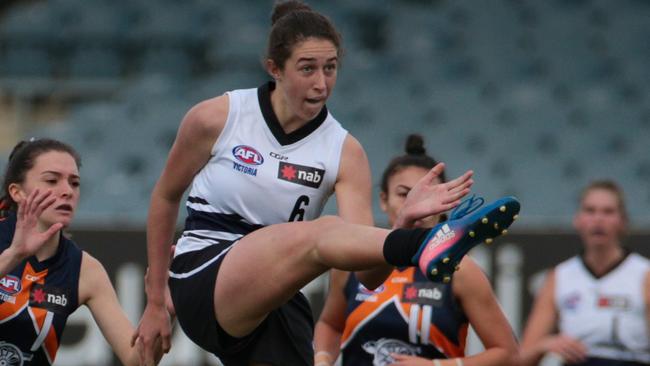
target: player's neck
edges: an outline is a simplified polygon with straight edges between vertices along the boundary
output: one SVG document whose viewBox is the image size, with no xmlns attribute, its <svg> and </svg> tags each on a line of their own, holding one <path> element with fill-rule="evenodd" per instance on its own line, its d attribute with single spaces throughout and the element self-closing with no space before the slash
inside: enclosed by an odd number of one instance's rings
<svg viewBox="0 0 650 366">
<path fill-rule="evenodd" d="M 54 256 L 57 252 L 60 240 L 60 234 L 56 233 L 35 253 L 36 259 L 41 262 L 50 258 Z"/>
<path fill-rule="evenodd" d="M 592 249 L 586 252 L 584 256 L 585 264 L 597 275 L 603 275 L 608 271 L 625 256 L 625 250 L 619 245 L 612 245 L 605 247 Z"/>
<path fill-rule="evenodd" d="M 285 133 L 288 134 L 292 132 L 297 130 L 308 123 L 310 121 L 305 121 L 301 119 L 295 114 L 292 112 L 282 94 L 276 89 L 271 92 L 271 104 L 274 112 L 280 125 Z"/>
</svg>

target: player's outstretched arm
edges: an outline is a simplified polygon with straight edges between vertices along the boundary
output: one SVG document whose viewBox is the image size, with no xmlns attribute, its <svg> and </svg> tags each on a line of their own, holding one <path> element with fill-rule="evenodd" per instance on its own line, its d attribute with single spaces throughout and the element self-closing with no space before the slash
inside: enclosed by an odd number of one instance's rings
<svg viewBox="0 0 650 366">
<path fill-rule="evenodd" d="M 176 227 L 176 222 L 181 198 L 194 177 L 210 159 L 213 146 L 224 126 L 228 115 L 229 97 L 224 95 L 200 103 L 191 109 L 183 120 L 163 171 L 152 192 L 147 224 L 147 251 L 149 271 L 145 287 L 147 303 L 140 322 L 131 340 L 141 339 L 142 345 L 141 362 L 148 365 L 153 363 L 155 344 L 162 342 L 163 351 L 167 352 L 171 346 L 171 326 L 165 302 L 165 298 L 170 260 L 168 255 Z"/>
<path fill-rule="evenodd" d="M 141 364 L 137 348 L 132 346 L 127 335 L 133 333 L 135 329 L 133 324 L 129 321 L 119 303 L 116 293 L 104 268 L 101 263 L 84 251 L 82 259 L 79 287 L 79 298 L 80 304 L 85 304 L 90 310 L 96 322 L 105 338 L 110 345 L 122 364 L 129 366 L 136 366 Z M 161 342 L 156 345 L 154 352 L 153 363 L 157 364 L 163 355 Z M 141 348 L 141 342 L 136 345 Z"/>
</svg>

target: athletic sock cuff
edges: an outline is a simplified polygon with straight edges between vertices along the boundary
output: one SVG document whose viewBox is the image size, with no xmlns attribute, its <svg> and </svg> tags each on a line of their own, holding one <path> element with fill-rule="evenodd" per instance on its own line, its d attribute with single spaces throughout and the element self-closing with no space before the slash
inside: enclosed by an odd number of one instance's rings
<svg viewBox="0 0 650 366">
<path fill-rule="evenodd" d="M 430 229 L 420 228 L 416 228 L 414 229 L 397 229 L 388 234 L 384 242 L 383 253 L 386 262 L 392 265 L 401 267 L 408 266 L 413 266 L 412 259 L 418 251 L 423 241 Z"/>
</svg>

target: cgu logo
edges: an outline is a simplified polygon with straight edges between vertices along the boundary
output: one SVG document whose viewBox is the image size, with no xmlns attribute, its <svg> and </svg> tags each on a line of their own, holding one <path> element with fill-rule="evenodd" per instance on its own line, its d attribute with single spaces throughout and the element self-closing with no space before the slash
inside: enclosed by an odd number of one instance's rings
<svg viewBox="0 0 650 366">
<path fill-rule="evenodd" d="M 243 145 L 239 145 L 233 148 L 232 152 L 235 158 L 241 162 L 251 165 L 259 165 L 263 164 L 264 160 L 262 155 L 258 151 L 253 148 L 249 146 Z"/>
<path fill-rule="evenodd" d="M 274 152 L 270 152 L 269 155 L 274 158 L 280 160 L 285 161 L 283 160 L 288 160 L 288 157 Z"/>
<path fill-rule="evenodd" d="M 0 279 L 0 291 L 1 291 L 7 294 L 12 295 L 20 292 L 22 287 L 20 279 L 12 275 L 6 275 Z"/>
</svg>

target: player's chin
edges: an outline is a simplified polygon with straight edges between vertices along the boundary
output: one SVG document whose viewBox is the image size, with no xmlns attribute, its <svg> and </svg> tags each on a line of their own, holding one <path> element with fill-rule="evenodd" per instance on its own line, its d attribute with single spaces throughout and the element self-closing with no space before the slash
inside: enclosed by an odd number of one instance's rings
<svg viewBox="0 0 650 366">
<path fill-rule="evenodd" d="M 72 223 L 74 216 L 74 212 L 73 212 L 66 215 L 61 215 L 58 220 L 59 223 L 63 224 L 63 227 L 66 228 Z"/>
<path fill-rule="evenodd" d="M 324 101 L 316 103 L 306 102 L 305 102 L 302 109 L 303 118 L 307 120 L 312 120 L 316 118 L 320 113 L 325 105 Z"/>
<path fill-rule="evenodd" d="M 74 217 L 74 211 L 55 211 L 51 216 L 47 218 L 50 224 L 48 226 L 58 223 L 62 224 L 64 228 L 67 228 L 71 223 Z"/>
</svg>

